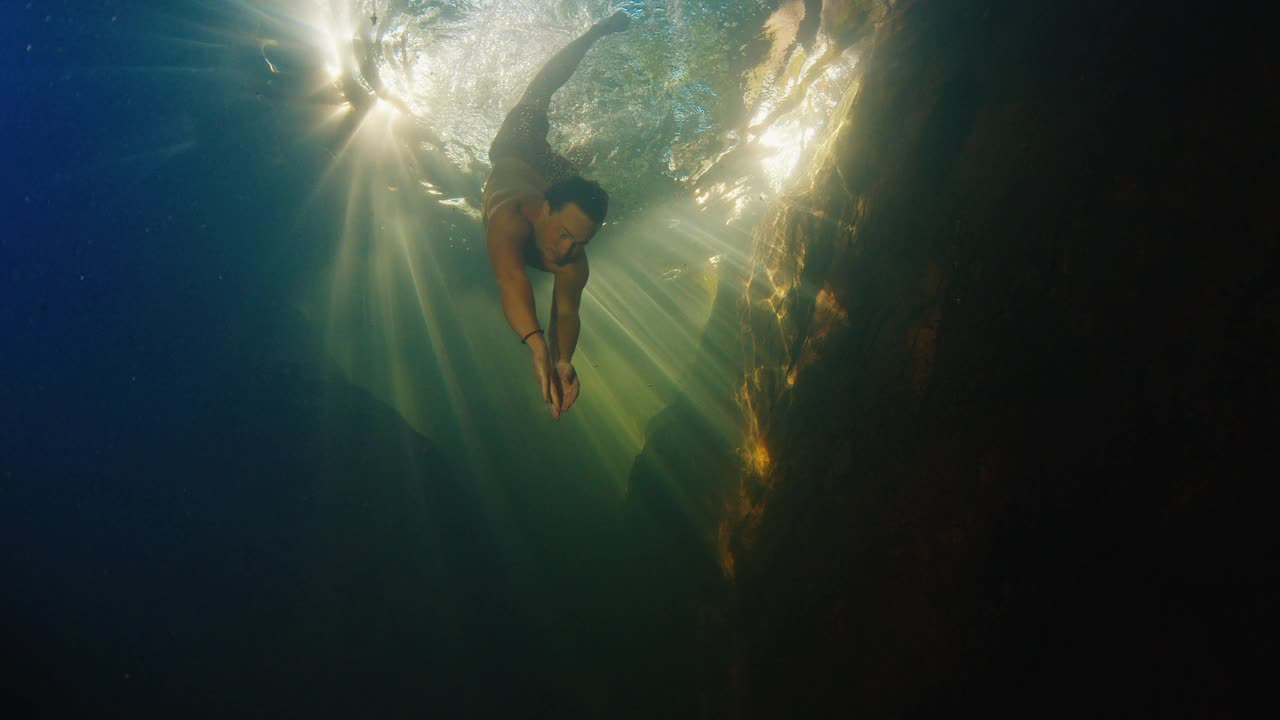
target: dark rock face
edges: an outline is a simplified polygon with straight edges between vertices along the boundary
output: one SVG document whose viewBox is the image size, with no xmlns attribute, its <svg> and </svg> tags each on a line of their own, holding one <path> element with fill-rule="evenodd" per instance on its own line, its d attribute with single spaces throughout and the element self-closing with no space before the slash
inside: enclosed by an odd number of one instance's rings
<svg viewBox="0 0 1280 720">
<path fill-rule="evenodd" d="M 1159 714 L 1211 715 L 1257 694 L 1261 652 L 1252 639 L 1264 616 L 1261 576 L 1269 545 L 1256 482 L 1276 472 L 1266 431 L 1276 400 L 1277 239 L 1276 61 L 1248 19 L 1145 4 L 976 2 L 902 3 L 880 28 L 859 89 L 811 190 L 790 199 L 765 224 L 745 307 L 747 470 L 725 528 L 734 538 L 728 559 L 736 587 L 733 688 L 747 717 L 805 716 L 833 703 L 844 713 L 919 717 L 1007 710 L 1043 717 L 1107 709 Z"/>
</svg>

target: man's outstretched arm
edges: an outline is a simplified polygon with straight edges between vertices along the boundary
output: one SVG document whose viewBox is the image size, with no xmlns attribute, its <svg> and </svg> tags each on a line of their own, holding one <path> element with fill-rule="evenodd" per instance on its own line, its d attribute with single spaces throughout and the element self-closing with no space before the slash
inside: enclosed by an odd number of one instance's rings
<svg viewBox="0 0 1280 720">
<path fill-rule="evenodd" d="M 531 230 L 516 213 L 499 212 L 488 223 L 486 241 L 489 258 L 499 288 L 501 304 L 508 323 L 530 350 L 535 377 L 539 385 L 544 402 L 551 406 L 553 416 L 558 418 L 561 405 L 560 389 L 553 373 L 550 349 L 537 321 L 532 287 L 519 252 L 520 243 Z"/>
<path fill-rule="evenodd" d="M 582 293 L 589 275 L 589 267 L 586 256 L 584 255 L 555 277 L 551 312 L 550 337 L 552 344 L 551 353 L 560 390 L 560 413 L 566 412 L 578 398 L 580 384 L 572 360 L 580 332 L 580 305 Z"/>
</svg>

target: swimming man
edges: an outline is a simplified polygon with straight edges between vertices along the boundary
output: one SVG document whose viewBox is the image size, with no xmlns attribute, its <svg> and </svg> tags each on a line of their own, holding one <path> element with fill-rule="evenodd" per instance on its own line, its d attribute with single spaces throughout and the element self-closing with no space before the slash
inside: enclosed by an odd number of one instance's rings
<svg viewBox="0 0 1280 720">
<path fill-rule="evenodd" d="M 552 151 L 546 138 L 549 128 L 547 113 L 551 97 L 572 75 L 591 46 L 602 36 L 626 30 L 630 18 L 620 11 L 591 27 L 588 32 L 560 50 L 541 68 L 515 107 L 510 111 L 489 150 L 492 170 L 484 189 L 482 206 L 489 259 L 500 291 L 502 307 L 508 323 L 532 354 L 533 367 L 543 398 L 556 420 L 576 402 L 581 385 L 571 361 L 580 332 L 579 303 L 589 272 L 585 249 L 605 220 L 609 195 L 596 183 L 580 177 L 569 161 Z M 527 266 L 555 275 L 549 324 L 545 333 L 538 323 Z"/>
</svg>

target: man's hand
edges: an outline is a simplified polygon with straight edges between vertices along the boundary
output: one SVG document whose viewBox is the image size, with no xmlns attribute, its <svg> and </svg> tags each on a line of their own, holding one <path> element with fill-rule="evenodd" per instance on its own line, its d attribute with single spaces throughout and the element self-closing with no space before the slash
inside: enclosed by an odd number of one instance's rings
<svg viewBox="0 0 1280 720">
<path fill-rule="evenodd" d="M 562 361 L 555 364 L 556 380 L 560 395 L 559 413 L 563 414 L 573 405 L 579 395 L 580 387 L 580 382 L 572 363 Z"/>
<path fill-rule="evenodd" d="M 553 370 L 548 346 L 540 333 L 529 339 L 527 343 L 531 349 L 535 378 L 539 384 L 543 400 L 550 406 L 553 418 L 558 420 L 561 409 L 561 398 L 559 378 Z"/>
</svg>

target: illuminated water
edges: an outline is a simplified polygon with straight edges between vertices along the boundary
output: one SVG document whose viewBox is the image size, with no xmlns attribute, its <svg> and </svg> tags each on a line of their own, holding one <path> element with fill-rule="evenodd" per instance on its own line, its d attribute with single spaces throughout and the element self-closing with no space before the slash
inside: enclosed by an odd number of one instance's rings
<svg viewBox="0 0 1280 720">
<path fill-rule="evenodd" d="M 14 499 L 4 541 L 17 550 L 8 582 L 9 634 L 27 651 L 8 676 L 36 683 L 33 704 L 81 710 L 106 697 L 147 711 L 195 703 L 215 715 L 241 702 L 344 716 L 372 703 L 389 714 L 468 706 L 481 713 L 544 699 L 550 712 L 603 712 L 625 694 L 687 702 L 645 642 L 647 597 L 627 605 L 637 589 L 681 588 L 685 571 L 629 576 L 636 540 L 699 533 L 698 487 L 724 468 L 689 474 L 680 458 L 641 458 L 649 432 L 680 432 L 736 462 L 745 440 L 734 391 L 742 379 L 735 305 L 747 272 L 754 223 L 798 185 L 833 109 L 855 81 L 858 48 L 803 29 L 804 2 L 628 2 L 278 0 L 216 3 L 119 2 L 82 8 L 9 5 L 3 11 L 6 155 L 4 265 L 4 474 Z M 583 380 L 580 403 L 558 424 L 539 405 L 527 358 L 501 317 L 476 210 L 488 168 L 487 147 L 508 109 L 549 54 L 619 6 L 637 18 L 629 32 L 601 40 L 552 106 L 553 143 L 614 194 L 613 217 L 594 244 L 576 365 Z M 534 277 L 540 311 L 546 313 L 550 279 Z"/>
</svg>

